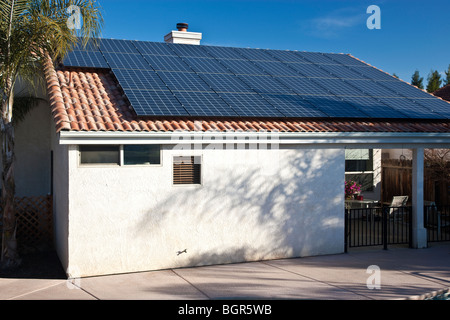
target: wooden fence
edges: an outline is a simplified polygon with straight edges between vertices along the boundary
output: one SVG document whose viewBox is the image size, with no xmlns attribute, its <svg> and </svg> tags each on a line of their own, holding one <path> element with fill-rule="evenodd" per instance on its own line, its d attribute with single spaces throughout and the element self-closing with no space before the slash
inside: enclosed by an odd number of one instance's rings
<svg viewBox="0 0 450 320">
<path fill-rule="evenodd" d="M 21 197 L 16 198 L 15 208 L 16 212 L 17 231 L 16 235 L 19 248 L 22 252 L 27 251 L 37 251 L 54 247 L 53 246 L 53 223 L 52 196 L 38 196 L 34 197 Z"/>
<path fill-rule="evenodd" d="M 392 200 L 393 196 L 407 195 L 411 201 L 412 195 L 412 160 L 383 159 L 382 162 L 382 174 L 381 179 L 382 183 L 381 190 L 382 203 L 388 203 Z M 450 205 L 450 182 L 445 179 L 436 179 L 436 172 L 434 168 L 425 164 L 424 175 L 424 200 L 427 201 L 440 202 L 441 205 Z"/>
</svg>

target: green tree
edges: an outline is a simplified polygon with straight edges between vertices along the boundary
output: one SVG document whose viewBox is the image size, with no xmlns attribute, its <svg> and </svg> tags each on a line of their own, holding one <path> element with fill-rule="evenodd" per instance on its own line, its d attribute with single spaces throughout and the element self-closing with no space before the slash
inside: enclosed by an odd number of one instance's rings
<svg viewBox="0 0 450 320">
<path fill-rule="evenodd" d="M 103 19 L 97 1 L 81 0 L 0 0 L 0 85 L 2 102 L 1 109 L 0 125 L 2 142 L 2 187 L 1 202 L 3 217 L 1 264 L 5 267 L 15 266 L 20 263 L 20 258 L 17 250 L 15 210 L 14 206 L 15 190 L 14 168 L 15 160 L 15 140 L 14 133 L 16 124 L 32 106 L 37 99 L 37 93 L 40 87 L 44 83 L 43 74 L 44 65 L 49 62 L 57 62 L 78 44 L 78 38 L 82 39 L 82 45 L 86 45 L 90 38 L 97 38 L 103 25 Z M 20 95 L 17 91 L 19 81 L 29 89 L 25 95 Z M 70 24 L 69 22 L 82 21 L 81 25 Z"/>
<path fill-rule="evenodd" d="M 444 85 L 449 85 L 450 83 L 450 64 L 448 68 L 446 72 L 445 70 L 446 78 L 444 80 Z"/>
<path fill-rule="evenodd" d="M 431 71 L 428 77 L 428 81 L 427 88 L 426 87 L 427 92 L 432 93 L 441 88 L 442 81 L 440 73 L 436 70 L 435 71 Z"/>
<path fill-rule="evenodd" d="M 423 81 L 423 77 L 420 77 L 420 74 L 418 70 L 416 70 L 413 75 L 411 79 L 411 84 L 421 89 L 424 89 Z"/>
<path fill-rule="evenodd" d="M 399 79 L 399 76 L 395 73 L 393 73 L 392 76 L 398 79 Z"/>
</svg>

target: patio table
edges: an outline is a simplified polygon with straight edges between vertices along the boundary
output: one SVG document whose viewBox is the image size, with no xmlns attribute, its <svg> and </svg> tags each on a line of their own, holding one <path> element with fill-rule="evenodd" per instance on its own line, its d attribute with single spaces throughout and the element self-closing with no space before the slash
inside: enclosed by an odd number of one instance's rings
<svg viewBox="0 0 450 320">
<path fill-rule="evenodd" d="M 379 200 L 368 199 L 364 199 L 362 200 L 345 200 L 346 205 L 348 205 L 350 209 L 351 208 L 357 207 L 358 208 L 369 208 L 374 205 L 379 204 Z"/>
<path fill-rule="evenodd" d="M 368 199 L 365 199 L 361 200 L 345 200 L 346 209 L 367 209 L 371 208 L 380 203 L 379 200 Z M 374 212 L 368 211 L 369 212 L 362 213 L 362 217 L 368 222 L 370 221 L 373 225 L 375 219 L 375 215 Z"/>
</svg>

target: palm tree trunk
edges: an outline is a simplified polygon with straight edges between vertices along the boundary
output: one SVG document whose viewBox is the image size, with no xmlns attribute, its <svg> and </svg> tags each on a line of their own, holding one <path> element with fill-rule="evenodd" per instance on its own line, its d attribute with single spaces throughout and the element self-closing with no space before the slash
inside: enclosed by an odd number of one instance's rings
<svg viewBox="0 0 450 320">
<path fill-rule="evenodd" d="M 1 261 L 0 262 L 3 267 L 11 267 L 20 264 L 17 247 L 16 232 L 15 199 L 14 159 L 15 153 L 14 147 L 15 147 L 14 127 L 12 123 L 13 91 L 13 82 L 10 76 L 3 91 L 4 95 L 2 102 L 1 128 L 2 144 L 2 187 L 1 202 L 3 214 L 2 220 L 3 220 Z M 8 30 L 6 60 L 8 67 L 9 65 L 11 38 L 15 0 L 12 0 L 10 18 Z"/>
<path fill-rule="evenodd" d="M 15 200 L 14 160 L 15 155 L 14 148 L 15 144 L 14 133 L 14 127 L 11 120 L 11 115 L 10 113 L 12 101 L 12 97 L 9 99 L 4 99 L 2 107 L 1 127 L 2 147 L 2 184 L 1 205 L 3 216 L 2 241 L 1 264 L 5 267 L 17 266 L 20 262 L 17 248 L 16 231 Z"/>
</svg>

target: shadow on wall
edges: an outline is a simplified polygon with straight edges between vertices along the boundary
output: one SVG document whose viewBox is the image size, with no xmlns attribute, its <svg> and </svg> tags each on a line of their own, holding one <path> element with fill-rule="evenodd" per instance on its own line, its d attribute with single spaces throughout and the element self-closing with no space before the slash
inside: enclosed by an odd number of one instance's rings
<svg viewBox="0 0 450 320">
<path fill-rule="evenodd" d="M 224 161 L 222 152 L 220 163 L 213 168 L 209 166 L 217 156 L 213 153 L 205 152 L 203 162 L 203 186 L 172 187 L 168 195 L 160 198 L 136 226 L 131 226 L 127 233 L 134 234 L 146 234 L 147 260 L 157 268 L 168 268 L 230 263 L 316 255 L 343 252 L 344 236 L 344 198 L 343 194 L 344 172 L 344 156 L 342 151 L 337 149 L 293 150 L 285 150 L 265 152 L 280 152 L 277 167 L 265 171 L 264 166 L 274 166 L 273 162 L 269 161 L 264 165 L 248 165 L 254 159 L 242 158 L 240 163 L 235 156 L 229 161 Z"/>
</svg>

